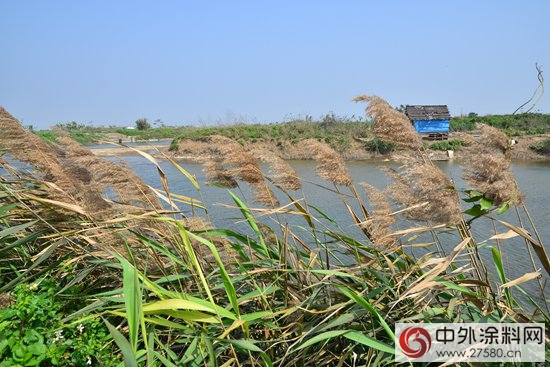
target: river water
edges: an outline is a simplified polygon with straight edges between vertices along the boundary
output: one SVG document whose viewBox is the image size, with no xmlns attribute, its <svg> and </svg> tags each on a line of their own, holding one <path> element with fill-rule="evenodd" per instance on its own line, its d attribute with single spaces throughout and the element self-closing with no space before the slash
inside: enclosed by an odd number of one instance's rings
<svg viewBox="0 0 550 367">
<path fill-rule="evenodd" d="M 175 193 L 196 198 L 203 201 L 209 209 L 208 216 L 215 226 L 247 231 L 240 214 L 226 189 L 204 185 L 205 177 L 200 164 L 180 162 L 182 167 L 195 176 L 201 187 L 200 194 L 183 175 L 167 161 L 159 161 L 167 176 L 170 190 Z M 542 240 L 547 246 L 550 239 L 550 207 L 549 202 L 550 162 L 532 162 L 522 161 L 513 163 L 513 170 L 521 191 L 526 197 L 526 204 Z M 303 192 L 309 205 L 315 206 L 337 222 L 342 230 L 358 240 L 368 242 L 354 223 L 341 199 L 334 193 L 319 186 L 324 186 L 333 189 L 333 185 L 321 179 L 315 174 L 315 161 L 289 161 L 303 181 Z M 501 242 L 501 248 L 508 279 L 514 279 L 534 269 L 524 241 L 519 236 Z M 382 166 L 396 166 L 391 162 L 370 160 L 346 162 L 349 170 L 356 183 L 365 182 L 379 188 L 386 188 L 390 181 L 380 168 Z M 496 246 L 496 242 L 488 239 L 495 233 L 490 220 L 482 218 L 473 223 L 472 231 L 476 241 L 480 243 L 481 253 L 490 273 L 495 277 L 495 269 L 490 248 Z M 147 184 L 157 188 L 162 188 L 156 168 L 144 158 L 136 156 L 128 156 L 123 158 Z M 455 181 L 455 186 L 462 190 L 468 188 L 461 178 L 462 169 L 459 164 L 451 162 L 437 162 L 438 166 Z M 447 254 L 461 241 L 457 235 L 443 233 L 440 238 Z M 539 303 L 543 303 L 537 281 L 533 280 L 522 285 Z M 284 220 L 297 232 L 307 225 L 302 218 L 294 216 L 285 216 Z M 496 216 L 496 219 L 517 225 L 519 223 L 514 207 L 504 214 Z M 407 250 L 417 257 L 436 249 L 429 246 Z M 400 220 L 395 229 L 404 229 L 418 226 L 423 224 Z M 232 190 L 243 199 L 250 198 L 250 190 L 243 184 L 242 191 L 236 189 Z M 409 243 L 420 243 L 434 241 L 431 237 L 422 236 Z M 497 222 L 496 227 L 497 233 L 507 232 L 508 228 Z M 289 199 L 280 193 L 276 195 L 283 204 L 289 203 Z M 268 224 L 275 224 L 267 216 L 261 219 Z M 550 280 L 545 271 L 541 269 L 544 281 Z M 192 210 L 182 205 L 188 215 L 192 214 Z M 541 268 L 540 262 L 535 257 L 536 267 Z M 207 214 L 199 210 L 196 214 L 203 216 Z M 253 207 L 260 207 L 250 202 L 246 202 Z M 325 221 L 326 225 L 330 227 L 335 225 Z M 343 188 L 343 193 L 350 192 Z M 534 233 L 529 226 L 529 232 Z M 465 210 L 468 204 L 464 203 Z M 296 197 L 302 197 L 297 193 Z"/>
</svg>

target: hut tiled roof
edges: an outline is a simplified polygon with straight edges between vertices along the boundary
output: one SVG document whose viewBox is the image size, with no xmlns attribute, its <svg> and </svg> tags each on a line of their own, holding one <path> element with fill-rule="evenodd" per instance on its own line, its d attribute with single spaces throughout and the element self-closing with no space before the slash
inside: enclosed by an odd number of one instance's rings
<svg viewBox="0 0 550 367">
<path fill-rule="evenodd" d="M 446 120 L 451 118 L 447 105 L 407 105 L 405 108 L 405 112 L 409 119 L 414 121 L 417 120 Z"/>
</svg>

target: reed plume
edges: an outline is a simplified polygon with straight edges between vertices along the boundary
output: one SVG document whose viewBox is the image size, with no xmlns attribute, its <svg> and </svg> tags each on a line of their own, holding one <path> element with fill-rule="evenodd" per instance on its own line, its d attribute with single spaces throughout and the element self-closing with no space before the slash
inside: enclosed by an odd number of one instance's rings
<svg viewBox="0 0 550 367">
<path fill-rule="evenodd" d="M 271 176 L 273 180 L 274 185 L 284 190 L 296 191 L 301 189 L 302 185 L 299 177 L 295 170 L 288 163 L 273 152 L 265 150 L 260 150 L 253 153 L 263 162 L 269 164 Z"/>
<path fill-rule="evenodd" d="M 459 223 L 462 219 L 462 209 L 457 191 L 453 187 L 452 181 L 438 168 L 430 162 L 425 162 L 415 161 L 415 162 L 407 164 L 401 172 L 389 169 L 386 169 L 387 174 L 394 179 L 394 183 L 388 187 L 388 192 L 396 202 L 408 208 L 404 213 L 407 218 L 451 225 Z"/>
<path fill-rule="evenodd" d="M 480 129 L 482 133 L 481 137 L 474 147 L 476 152 L 466 163 L 463 177 L 473 188 L 481 193 L 488 199 L 492 201 L 495 206 L 500 206 L 506 203 L 511 204 L 522 204 L 524 197 L 520 192 L 511 170 L 510 140 L 504 133 L 497 129 L 486 125 L 481 125 Z"/>
<path fill-rule="evenodd" d="M 391 225 L 395 223 L 396 219 L 392 215 L 392 207 L 390 202 L 387 197 L 382 191 L 367 183 L 361 181 L 360 185 L 365 191 L 368 197 L 368 202 L 373 209 L 369 211 L 371 216 L 365 224 L 368 228 L 373 238 L 373 243 L 378 246 L 387 246 L 396 240 L 390 235 L 391 231 Z"/>
<path fill-rule="evenodd" d="M 258 161 L 253 155 L 237 142 L 229 138 L 216 135 L 209 138 L 210 142 L 220 151 L 222 158 L 222 166 L 218 165 L 224 171 L 219 171 L 226 175 L 234 180 L 240 180 L 246 182 L 252 187 L 252 191 L 255 198 L 255 202 L 271 207 L 275 207 L 280 204 L 266 182 Z M 207 170 L 216 167 L 210 164 L 204 168 Z M 213 175 L 215 172 L 209 172 Z"/>
<path fill-rule="evenodd" d="M 408 118 L 403 114 L 395 109 L 384 100 L 377 96 L 363 96 L 354 97 L 355 102 L 367 102 L 366 114 L 373 119 L 372 129 L 377 138 L 391 142 L 399 146 L 414 149 L 419 149 L 422 145 L 418 135 Z"/>
<path fill-rule="evenodd" d="M 206 161 L 203 165 L 203 171 L 206 176 L 208 185 L 217 185 L 228 188 L 234 188 L 238 186 L 237 182 L 227 170 L 222 167 L 219 163 L 212 161 Z"/>
<path fill-rule="evenodd" d="M 319 176 L 324 179 L 332 182 L 338 185 L 350 186 L 353 184 L 353 180 L 346 166 L 343 157 L 325 143 L 313 139 L 303 140 L 302 144 L 313 152 L 317 164 L 316 171 Z"/>
<path fill-rule="evenodd" d="M 22 162 L 32 165 L 38 173 L 37 176 L 50 183 L 48 187 L 50 198 L 61 202 L 72 203 L 82 206 L 89 201 L 86 188 L 79 182 L 74 180 L 70 173 L 74 172 L 74 170 L 68 173 L 64 168 L 55 150 L 34 134 L 25 130 L 17 120 L 3 108 L 0 106 L 0 145 L 3 151 L 16 160 Z"/>
<path fill-rule="evenodd" d="M 82 147 L 76 142 L 64 131 L 60 129 L 55 129 L 58 136 L 57 143 L 60 147 L 64 148 L 65 156 L 63 160 L 64 166 L 70 168 L 73 179 L 87 184 L 89 188 L 88 191 L 106 195 L 106 190 L 112 190 L 117 196 L 114 200 L 119 204 L 129 206 L 128 210 L 133 206 L 133 211 L 139 211 L 139 208 L 160 210 L 162 207 L 157 196 L 148 185 L 144 183 L 142 179 L 123 161 L 117 163 L 94 155 L 91 151 Z M 87 206 L 98 202 L 88 201 Z"/>
</svg>

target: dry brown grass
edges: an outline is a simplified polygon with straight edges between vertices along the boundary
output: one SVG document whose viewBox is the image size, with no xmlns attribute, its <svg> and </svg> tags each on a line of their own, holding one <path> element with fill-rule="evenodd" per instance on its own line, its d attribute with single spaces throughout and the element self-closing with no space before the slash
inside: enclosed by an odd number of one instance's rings
<svg viewBox="0 0 550 367">
<path fill-rule="evenodd" d="M 403 114 L 396 110 L 380 97 L 374 96 L 359 96 L 354 98 L 354 102 L 367 102 L 366 114 L 373 119 L 372 129 L 377 138 L 393 143 L 399 146 L 414 149 L 419 149 L 422 145 L 419 137 L 409 119 Z"/>
</svg>

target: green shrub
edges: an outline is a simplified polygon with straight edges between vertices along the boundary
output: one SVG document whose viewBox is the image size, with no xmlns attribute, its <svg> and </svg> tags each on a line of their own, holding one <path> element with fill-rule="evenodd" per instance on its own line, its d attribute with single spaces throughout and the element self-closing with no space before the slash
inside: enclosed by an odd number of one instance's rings
<svg viewBox="0 0 550 367">
<path fill-rule="evenodd" d="M 56 142 L 58 137 L 56 133 L 54 131 L 48 130 L 37 130 L 39 131 L 34 131 L 32 132 L 41 138 L 41 139 L 47 143 L 52 142 Z"/>
<path fill-rule="evenodd" d="M 378 139 L 374 139 L 366 142 L 365 145 L 366 149 L 372 152 L 373 152 L 381 154 L 387 154 L 391 152 L 395 149 L 395 145 L 393 143 L 385 141 L 385 140 Z"/>
<path fill-rule="evenodd" d="M 509 114 L 505 115 L 489 115 L 483 116 L 473 115 L 454 117 L 450 120 L 450 125 L 451 131 L 469 131 L 474 130 L 477 123 L 483 123 L 503 130 L 509 135 L 533 135 L 542 134 L 550 132 L 550 114 L 532 113 L 524 113 L 513 115 Z"/>
<path fill-rule="evenodd" d="M 104 347 L 111 342 L 110 332 L 99 318 L 85 318 L 80 322 L 67 325 L 63 325 L 62 318 L 76 310 L 67 309 L 67 302 L 61 302 L 56 294 L 61 290 L 51 277 L 32 284 L 19 284 L 14 290 L 13 294 L 15 302 L 4 309 L 0 309 L 0 367 L 15 366 L 49 365 L 72 366 L 86 366 L 87 364 L 111 366 L 120 363 L 110 347 Z"/>
<path fill-rule="evenodd" d="M 456 151 L 460 150 L 463 146 L 464 145 L 462 140 L 457 139 L 454 139 L 445 141 L 440 141 L 430 144 L 429 143 L 426 147 L 432 150 L 443 151 L 451 150 Z"/>
<path fill-rule="evenodd" d="M 546 139 L 542 141 L 534 144 L 530 146 L 531 149 L 540 154 L 542 154 L 546 155 L 550 154 L 550 139 Z"/>
</svg>

